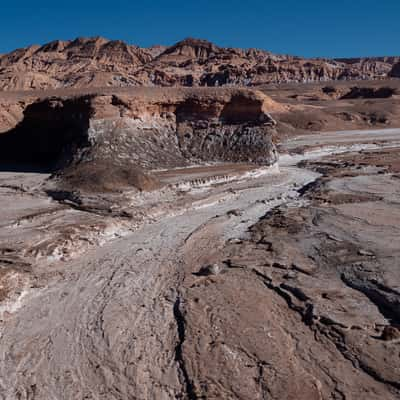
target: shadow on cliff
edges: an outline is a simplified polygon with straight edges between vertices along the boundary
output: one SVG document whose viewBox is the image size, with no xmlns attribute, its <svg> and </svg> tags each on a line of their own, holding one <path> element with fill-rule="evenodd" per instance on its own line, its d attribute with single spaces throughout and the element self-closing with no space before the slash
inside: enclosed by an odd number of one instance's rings
<svg viewBox="0 0 400 400">
<path fill-rule="evenodd" d="M 138 116 L 134 101 L 130 107 L 123 104 L 124 109 L 122 115 L 119 102 L 115 103 L 110 96 L 88 95 L 73 98 L 55 97 L 41 100 L 28 106 L 25 110 L 23 119 L 15 128 L 0 136 L 0 162 L 5 170 L 31 172 L 45 172 L 53 174 L 53 182 L 61 191 L 80 190 L 91 193 L 118 192 L 126 189 L 151 190 L 160 186 L 151 170 L 181 167 L 196 163 L 213 162 L 243 162 L 269 166 L 277 161 L 277 153 L 272 139 L 276 123 L 271 116 L 264 111 L 264 96 L 248 92 L 224 93 L 212 94 L 199 92 L 173 102 L 175 116 L 166 117 L 157 113 L 148 120 L 147 112 L 155 107 L 152 103 L 143 105 L 142 118 Z M 163 107 L 171 111 L 171 99 Z"/>
<path fill-rule="evenodd" d="M 85 98 L 73 99 L 61 102 L 53 99 L 49 99 L 29 105 L 24 112 L 24 118 L 15 128 L 0 135 L 0 170 L 16 172 L 53 172 L 68 164 L 77 149 L 81 149 L 89 145 L 88 139 L 89 117 L 91 112 L 89 99 Z"/>
<path fill-rule="evenodd" d="M 108 157 L 103 157 L 95 152 L 99 149 L 90 141 L 90 121 L 93 114 L 93 110 L 90 95 L 81 97 L 68 99 L 58 98 L 51 98 L 36 102 L 28 106 L 25 111 L 23 120 L 13 129 L 0 135 L 0 171 L 21 172 L 50 173 L 56 183 L 56 188 L 66 193 L 77 190 L 93 193 L 102 192 L 116 192 L 133 186 L 139 190 L 149 190 L 158 187 L 157 180 L 143 171 L 138 166 L 128 162 L 122 165 L 118 162 L 118 154 L 113 154 Z"/>
</svg>

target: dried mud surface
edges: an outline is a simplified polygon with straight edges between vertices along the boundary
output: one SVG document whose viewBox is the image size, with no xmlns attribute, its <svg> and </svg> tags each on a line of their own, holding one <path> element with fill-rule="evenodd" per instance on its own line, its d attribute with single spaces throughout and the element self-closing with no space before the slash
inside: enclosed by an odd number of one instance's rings
<svg viewBox="0 0 400 400">
<path fill-rule="evenodd" d="M 195 267 L 186 278 L 184 321 L 187 334 L 183 351 L 196 398 L 351 399 L 399 398 L 400 293 L 399 257 L 400 253 L 398 212 L 400 199 L 400 181 L 396 172 L 399 148 L 388 151 L 376 151 L 332 157 L 320 161 L 304 162 L 301 167 L 317 171 L 323 175 L 301 191 L 305 205 L 284 204 L 274 208 L 249 229 L 248 238 L 224 246 L 207 257 L 207 263 L 220 266 L 221 273 L 197 276 Z"/>
<path fill-rule="evenodd" d="M 319 155 L 308 157 L 308 148 L 313 148 L 313 143 L 302 143 L 302 159 L 296 154 L 283 156 L 280 169 L 259 169 L 246 165 L 226 164 L 154 171 L 167 186 L 154 192 L 133 193 L 130 204 L 125 204 L 125 214 L 107 216 L 79 209 L 48 197 L 43 190 L 46 173 L 0 172 L 2 223 L 0 230 L 0 336 L 0 399 L 267 399 L 400 399 L 399 375 L 400 315 L 399 223 L 400 187 L 397 138 L 389 137 L 374 148 L 362 148 L 364 137 L 354 135 L 352 143 L 362 147 L 335 155 L 328 137 L 326 153 L 322 137 Z"/>
</svg>

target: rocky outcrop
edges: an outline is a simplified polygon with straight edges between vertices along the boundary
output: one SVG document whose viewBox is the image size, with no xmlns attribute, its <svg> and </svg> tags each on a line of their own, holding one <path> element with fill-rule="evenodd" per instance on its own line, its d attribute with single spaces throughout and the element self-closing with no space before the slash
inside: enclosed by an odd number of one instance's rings
<svg viewBox="0 0 400 400">
<path fill-rule="evenodd" d="M 33 46 L 0 56 L 0 90 L 25 90 L 70 87 L 78 88 L 87 87 L 120 87 L 145 85 L 150 86 L 214 86 L 229 85 L 254 86 L 271 83 L 379 79 L 399 76 L 393 66 L 400 61 L 400 57 L 391 57 L 352 59 L 313 59 L 273 54 L 264 50 L 250 49 L 223 48 L 205 40 L 188 38 L 169 47 L 154 46 L 147 49 L 129 45 L 124 42 L 97 37 L 95 38 L 81 38 L 71 41 L 54 41 L 42 46 Z"/>
<path fill-rule="evenodd" d="M 92 190 L 115 190 L 130 186 L 145 190 L 156 187 L 156 181 L 150 177 L 152 169 L 177 167 L 204 161 L 236 161 L 251 162 L 270 165 L 278 159 L 272 139 L 275 123 L 267 111 L 272 111 L 280 106 L 260 92 L 241 89 L 166 89 L 137 89 L 117 92 L 113 94 L 103 93 L 90 93 L 85 95 L 47 98 L 33 103 L 26 108 L 23 119 L 15 128 L 0 136 L 0 155 L 3 160 L 37 163 L 42 163 L 72 185 Z"/>
<path fill-rule="evenodd" d="M 355 87 L 357 86 L 351 88 L 348 92 L 341 97 L 341 99 L 364 99 L 385 98 L 389 98 L 396 94 L 396 90 L 394 88 L 386 87 L 375 88 L 361 87 Z"/>
<path fill-rule="evenodd" d="M 198 60 L 207 61 L 211 57 L 215 57 L 216 55 L 221 53 L 221 49 L 212 43 L 205 40 L 202 40 L 189 38 L 182 41 L 166 49 L 157 59 L 163 63 L 174 62 L 178 65 L 183 65 L 189 60 Z"/>
<path fill-rule="evenodd" d="M 0 101 L 0 134 L 7 131 L 11 129 L 21 121 L 23 117 L 23 112 L 26 104 L 24 101 L 18 102 L 20 101 Z"/>
</svg>

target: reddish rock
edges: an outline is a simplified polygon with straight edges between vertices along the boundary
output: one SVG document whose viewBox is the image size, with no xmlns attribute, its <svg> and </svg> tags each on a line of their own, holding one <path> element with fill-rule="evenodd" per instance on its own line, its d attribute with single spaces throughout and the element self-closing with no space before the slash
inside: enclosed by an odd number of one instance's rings
<svg viewBox="0 0 400 400">
<path fill-rule="evenodd" d="M 46 89 L 64 87 L 101 87 L 108 86 L 119 87 L 145 85 L 168 86 L 209 86 L 232 85 L 251 86 L 271 83 L 366 79 L 379 79 L 399 76 L 397 65 L 400 61 L 400 57 L 390 57 L 355 59 L 311 59 L 273 54 L 265 50 L 249 49 L 223 48 L 205 40 L 189 38 L 169 47 L 155 46 L 146 49 L 131 45 L 121 41 L 96 38 L 79 38 L 72 41 L 54 41 L 42 46 L 32 46 L 0 56 L 0 90 L 21 90 Z"/>
</svg>

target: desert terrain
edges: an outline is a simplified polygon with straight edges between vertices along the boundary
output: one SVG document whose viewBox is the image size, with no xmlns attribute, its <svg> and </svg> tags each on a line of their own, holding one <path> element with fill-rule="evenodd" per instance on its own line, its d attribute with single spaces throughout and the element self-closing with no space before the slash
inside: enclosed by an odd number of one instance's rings
<svg viewBox="0 0 400 400">
<path fill-rule="evenodd" d="M 0 56 L 0 399 L 76 399 L 111 400 L 142 399 L 321 399 L 400 399 L 400 81 L 396 79 L 399 57 L 345 60 L 300 59 L 256 50 L 227 49 L 190 38 L 171 47 L 140 48 L 98 37 L 31 47 Z"/>
<path fill-rule="evenodd" d="M 154 46 L 144 48 L 118 40 L 111 40 L 101 37 L 80 37 L 74 40 L 57 40 L 41 45 L 33 45 L 0 55 L 0 90 L 7 91 L 70 88 L 152 86 L 259 86 L 265 84 L 306 83 L 315 82 L 392 79 L 400 77 L 400 56 L 331 59 L 325 58 L 307 58 L 296 56 L 277 54 L 254 48 L 247 49 L 222 47 L 206 40 L 187 38 L 169 46 Z"/>
</svg>

